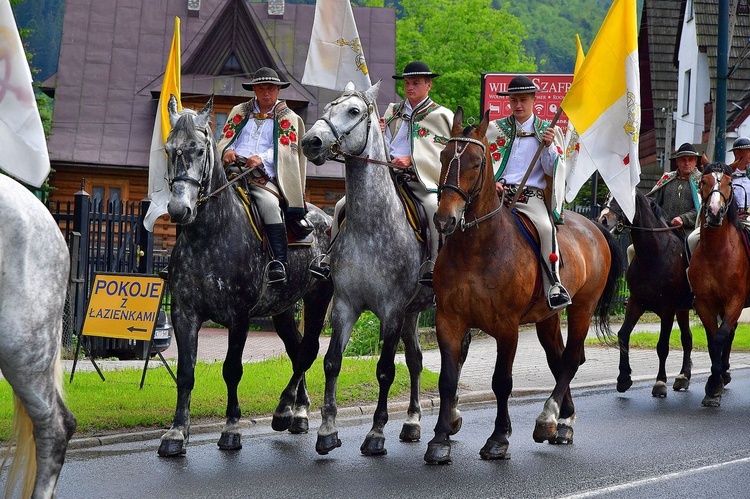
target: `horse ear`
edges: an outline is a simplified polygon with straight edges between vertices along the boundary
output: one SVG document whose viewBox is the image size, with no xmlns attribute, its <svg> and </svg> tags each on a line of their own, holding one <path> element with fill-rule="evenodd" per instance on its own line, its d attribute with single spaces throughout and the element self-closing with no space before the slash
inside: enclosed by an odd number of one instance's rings
<svg viewBox="0 0 750 499">
<path fill-rule="evenodd" d="M 212 94 L 208 101 L 198 115 L 196 119 L 196 124 L 203 127 L 208 126 L 211 122 L 212 115 L 213 101 L 214 95 Z"/>
<path fill-rule="evenodd" d="M 453 121 L 451 135 L 456 136 L 460 135 L 463 129 L 463 108 L 459 105 L 455 111 Z"/>
<path fill-rule="evenodd" d="M 377 101 L 377 97 L 379 90 L 380 85 L 382 80 L 378 80 L 378 81 L 365 91 L 365 95 L 370 103 L 374 103 Z"/>
<path fill-rule="evenodd" d="M 475 134 L 480 137 L 484 137 L 489 124 L 489 119 L 490 113 L 489 108 L 484 114 L 482 120 L 476 130 Z"/>
<path fill-rule="evenodd" d="M 167 107 L 169 115 L 170 124 L 173 128 L 180 116 L 177 107 L 177 100 L 174 95 L 170 94 L 170 98 L 168 102 Z"/>
<path fill-rule="evenodd" d="M 349 81 L 346 85 L 344 89 L 345 93 L 347 91 L 355 91 L 356 89 L 354 83 L 351 81 Z"/>
</svg>

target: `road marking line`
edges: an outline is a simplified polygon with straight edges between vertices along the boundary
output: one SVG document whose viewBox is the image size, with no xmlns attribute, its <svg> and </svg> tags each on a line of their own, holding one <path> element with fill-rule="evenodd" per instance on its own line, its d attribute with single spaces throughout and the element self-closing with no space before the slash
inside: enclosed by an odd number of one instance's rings
<svg viewBox="0 0 750 499">
<path fill-rule="evenodd" d="M 746 457 L 729 461 L 671 473 L 655 477 L 648 478 L 622 484 L 595 489 L 583 492 L 559 497 L 558 499 L 578 499 L 599 496 L 638 487 L 645 484 L 666 481 L 688 474 L 699 472 L 709 471 L 731 465 L 750 462 L 750 457 Z"/>
</svg>

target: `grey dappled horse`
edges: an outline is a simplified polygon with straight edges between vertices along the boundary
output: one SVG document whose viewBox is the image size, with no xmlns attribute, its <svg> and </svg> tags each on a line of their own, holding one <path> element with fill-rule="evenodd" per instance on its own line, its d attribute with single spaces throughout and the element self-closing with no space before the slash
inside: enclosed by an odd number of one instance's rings
<svg viewBox="0 0 750 499">
<path fill-rule="evenodd" d="M 312 279 L 307 269 L 309 262 L 330 243 L 325 231 L 331 219 L 317 207 L 309 205 L 308 219 L 315 227 L 313 247 L 290 247 L 288 284 L 278 287 L 264 286 L 266 253 L 253 231 L 248 216 L 233 187 L 215 191 L 228 183 L 211 132 L 212 98 L 199 113 L 188 109 L 178 112 L 173 97 L 168 104 L 172 128 L 165 147 L 169 160 L 167 178 L 170 188 L 168 210 L 172 221 L 181 225 L 182 229 L 171 255 L 169 270 L 172 305 L 171 313 L 178 350 L 177 386 L 177 403 L 172 428 L 162 436 L 159 456 L 183 455 L 189 435 L 189 407 L 194 380 L 199 328 L 208 318 L 228 328 L 228 348 L 223 369 L 228 394 L 226 420 L 218 445 L 222 450 L 241 449 L 239 421 L 241 414 L 236 390 L 242 376 L 242 355 L 251 318 L 270 316 L 292 362 L 294 372 L 274 412 L 272 426 L 277 431 L 289 430 L 293 433 L 305 433 L 308 429 L 307 411 L 309 404 L 304 375 L 316 357 L 319 347 L 319 337 L 332 293 L 332 284 Z M 300 338 L 294 317 L 294 304 L 304 299 L 304 337 Z"/>
<path fill-rule="evenodd" d="M 423 365 L 417 330 L 418 313 L 433 302 L 433 291 L 418 284 L 418 276 L 422 255 L 422 246 L 408 222 L 388 168 L 365 159 L 383 162 L 387 160 L 383 135 L 379 126 L 376 104 L 379 82 L 363 92 L 355 91 L 351 82 L 341 95 L 327 106 L 324 114 L 301 139 L 304 153 L 314 164 L 322 164 L 329 158 L 332 146 L 345 155 L 346 201 L 346 220 L 331 250 L 331 268 L 334 293 L 331 322 L 333 333 L 324 362 L 326 383 L 321 425 L 316 445 L 317 453 L 325 454 L 341 445 L 335 423 L 336 410 L 336 386 L 344 350 L 356 321 L 364 310 L 370 309 L 380 320 L 380 336 L 384 344 L 376 371 L 380 390 L 371 430 L 360 447 L 364 455 L 385 455 L 383 430 L 388 418 L 387 396 L 395 375 L 394 359 L 399 338 L 403 339 L 411 381 L 411 393 L 407 419 L 400 435 L 401 440 L 415 441 L 420 439 L 419 377 Z"/>
<path fill-rule="evenodd" d="M 0 370 L 14 391 L 14 442 L 16 447 L 6 484 L 6 493 L 11 496 L 18 482 L 23 481 L 22 497 L 44 498 L 53 497 L 69 440 L 76 429 L 76 420 L 62 400 L 62 372 L 59 359 L 62 330 L 62 322 L 69 271 L 69 256 L 66 244 L 59 228 L 47 208 L 22 185 L 0 173 Z"/>
</svg>

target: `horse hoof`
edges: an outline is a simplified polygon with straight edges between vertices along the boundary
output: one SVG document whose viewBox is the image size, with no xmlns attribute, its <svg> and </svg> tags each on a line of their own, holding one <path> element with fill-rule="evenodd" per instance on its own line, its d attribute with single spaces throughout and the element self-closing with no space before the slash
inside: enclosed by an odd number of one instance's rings
<svg viewBox="0 0 750 499">
<path fill-rule="evenodd" d="M 712 396 L 706 395 L 702 401 L 702 406 L 707 407 L 711 407 L 715 408 L 720 406 L 721 399 L 721 395 L 716 396 Z"/>
<path fill-rule="evenodd" d="M 424 456 L 424 459 L 427 464 L 452 464 L 451 451 L 451 446 L 449 442 L 440 442 L 436 443 L 430 442 L 428 444 L 428 448 Z"/>
<path fill-rule="evenodd" d="M 533 438 L 535 442 L 540 443 L 553 440 L 557 434 L 557 423 L 541 423 L 537 422 L 533 434 Z"/>
<path fill-rule="evenodd" d="M 334 432 L 328 435 L 318 435 L 316 443 L 316 452 L 321 455 L 326 455 L 332 450 L 341 446 L 341 441 L 338 437 L 338 432 Z"/>
<path fill-rule="evenodd" d="M 377 456 L 386 455 L 387 451 L 384 446 L 385 441 L 385 437 L 367 437 L 364 441 L 360 448 L 361 453 L 366 456 Z"/>
<path fill-rule="evenodd" d="M 185 455 L 186 453 L 185 440 L 162 440 L 159 447 L 158 451 L 158 455 L 162 457 L 172 457 L 176 456 Z"/>
<path fill-rule="evenodd" d="M 688 391 L 690 383 L 690 379 L 683 374 L 679 374 L 675 379 L 673 386 L 673 391 Z"/>
<path fill-rule="evenodd" d="M 217 444 L 221 450 L 238 450 L 242 448 L 241 439 L 241 435 L 238 433 L 222 433 L 219 440 Z"/>
<path fill-rule="evenodd" d="M 574 432 L 572 427 L 568 425 L 560 423 L 557 427 L 557 434 L 554 439 L 550 440 L 550 444 L 561 445 L 568 445 L 573 443 L 573 436 Z"/>
<path fill-rule="evenodd" d="M 417 424 L 404 423 L 399 437 L 400 440 L 406 442 L 418 442 L 421 437 L 421 425 Z"/>
<path fill-rule="evenodd" d="M 723 381 L 724 385 L 726 385 L 730 383 L 732 378 L 730 373 L 731 372 L 727 371 L 721 374 Z"/>
<path fill-rule="evenodd" d="M 279 432 L 289 430 L 293 423 L 291 413 L 283 415 L 278 415 L 274 414 L 272 418 L 272 422 L 271 426 L 273 430 Z"/>
<path fill-rule="evenodd" d="M 289 428 L 290 433 L 295 434 L 307 434 L 309 430 L 309 423 L 308 418 L 304 417 L 294 417 Z"/>
<path fill-rule="evenodd" d="M 616 388 L 619 393 L 623 393 L 627 391 L 632 385 L 633 384 L 632 379 L 628 378 L 627 380 L 621 381 L 618 380 Z"/>
<path fill-rule="evenodd" d="M 510 459 L 510 453 L 508 452 L 509 442 L 496 442 L 488 439 L 486 443 L 480 451 L 480 458 L 483 460 L 505 460 Z"/>
<path fill-rule="evenodd" d="M 458 433 L 462 426 L 462 417 L 459 416 L 456 420 L 452 421 L 450 425 L 450 431 L 449 435 L 454 435 Z"/>
<path fill-rule="evenodd" d="M 665 398 L 667 395 L 667 384 L 663 381 L 657 381 L 654 385 L 652 389 L 652 396 L 659 398 Z"/>
</svg>

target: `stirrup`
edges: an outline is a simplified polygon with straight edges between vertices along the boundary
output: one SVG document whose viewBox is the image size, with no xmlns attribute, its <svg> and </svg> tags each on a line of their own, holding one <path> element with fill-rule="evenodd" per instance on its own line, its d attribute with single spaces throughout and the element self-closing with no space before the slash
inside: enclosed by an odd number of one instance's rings
<svg viewBox="0 0 750 499">
<path fill-rule="evenodd" d="M 326 281 L 330 280 L 331 272 L 330 265 L 323 261 L 327 255 L 323 253 L 314 258 L 308 267 L 309 272 L 317 279 L 321 280 Z"/>
<path fill-rule="evenodd" d="M 420 267 L 420 276 L 417 282 L 421 285 L 432 288 L 433 287 L 434 267 L 434 263 L 430 260 L 426 260 Z M 426 266 L 426 270 L 422 271 Z"/>
<path fill-rule="evenodd" d="M 281 285 L 286 284 L 287 280 L 286 266 L 281 261 L 273 259 L 266 266 L 265 270 L 265 274 L 267 281 L 269 285 Z"/>
<path fill-rule="evenodd" d="M 550 287 L 550 289 L 547 295 L 547 305 L 552 310 L 559 310 L 566 307 L 572 303 L 569 293 L 561 283 L 553 283 Z"/>
</svg>

